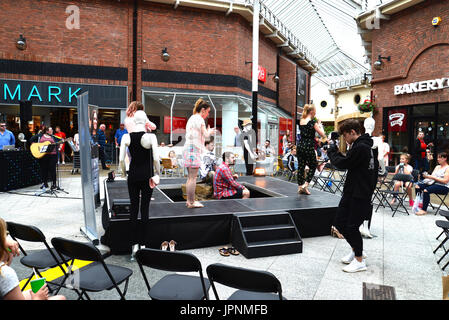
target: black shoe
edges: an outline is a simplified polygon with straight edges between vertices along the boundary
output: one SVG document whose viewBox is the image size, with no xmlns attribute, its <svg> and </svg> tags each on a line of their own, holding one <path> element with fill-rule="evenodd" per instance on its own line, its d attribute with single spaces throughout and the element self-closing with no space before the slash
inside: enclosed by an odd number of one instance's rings
<svg viewBox="0 0 449 320">
<path fill-rule="evenodd" d="M 51 188 L 51 190 L 53 190 L 57 189 L 57 186 L 56 185 L 52 185 Z"/>
<path fill-rule="evenodd" d="M 41 187 L 41 189 L 45 189 L 43 188 L 48 189 L 48 184 L 44 183 Z"/>
</svg>

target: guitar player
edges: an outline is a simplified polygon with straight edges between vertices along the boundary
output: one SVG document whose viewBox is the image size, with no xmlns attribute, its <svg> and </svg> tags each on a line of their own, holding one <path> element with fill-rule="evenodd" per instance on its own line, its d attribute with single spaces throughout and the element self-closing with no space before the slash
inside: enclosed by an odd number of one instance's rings
<svg viewBox="0 0 449 320">
<path fill-rule="evenodd" d="M 53 148 L 53 150 L 41 158 L 39 160 L 41 171 L 41 177 L 43 184 L 41 187 L 47 189 L 48 187 L 48 178 L 50 175 L 51 183 L 52 181 L 51 189 L 57 189 L 56 178 L 57 150 L 57 148 Z M 52 144 L 56 143 L 62 140 L 62 139 L 53 135 L 53 131 L 52 127 L 45 127 L 45 125 L 40 133 L 32 137 L 30 141 L 31 143 L 35 142 L 42 143 L 48 141 Z"/>
</svg>

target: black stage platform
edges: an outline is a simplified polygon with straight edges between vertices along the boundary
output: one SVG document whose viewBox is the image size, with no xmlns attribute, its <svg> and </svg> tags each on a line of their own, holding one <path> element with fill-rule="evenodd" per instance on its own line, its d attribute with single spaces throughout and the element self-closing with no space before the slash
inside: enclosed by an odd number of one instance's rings
<svg viewBox="0 0 449 320">
<path fill-rule="evenodd" d="M 145 244 L 149 247 L 158 248 L 163 241 L 176 240 L 178 249 L 189 249 L 229 244 L 234 238 L 236 217 L 258 216 L 263 215 L 269 216 L 289 213 L 301 238 L 329 235 L 334 216 L 340 200 L 340 196 L 311 189 L 312 195 L 297 195 L 297 184 L 270 177 L 261 177 L 243 176 L 238 181 L 248 187 L 255 198 L 232 200 L 217 200 L 203 201 L 204 208 L 189 209 L 182 200 L 180 192 L 181 184 L 185 183 L 186 179 L 173 178 L 161 179 L 161 184 L 153 191 L 153 199 L 150 204 L 150 221 L 146 227 L 146 239 Z M 105 182 L 105 201 L 103 209 L 103 225 L 105 233 L 100 242 L 110 247 L 113 254 L 122 254 L 130 252 L 129 236 L 130 232 L 127 212 L 129 200 L 126 180 L 117 180 L 113 182 Z"/>
</svg>

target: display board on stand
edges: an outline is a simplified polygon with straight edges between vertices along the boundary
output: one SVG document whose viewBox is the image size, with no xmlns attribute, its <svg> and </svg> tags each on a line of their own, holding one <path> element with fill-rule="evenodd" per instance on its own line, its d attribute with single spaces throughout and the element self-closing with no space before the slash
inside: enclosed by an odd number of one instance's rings
<svg viewBox="0 0 449 320">
<path fill-rule="evenodd" d="M 88 91 L 77 97 L 78 101 L 78 123 L 80 143 L 80 160 L 82 184 L 83 206 L 85 225 L 80 229 L 95 245 L 99 244 L 98 234 L 96 224 L 96 207 L 100 205 L 99 171 L 98 160 L 99 156 L 98 147 L 94 138 L 95 134 L 98 129 L 98 106 L 89 105 Z"/>
</svg>

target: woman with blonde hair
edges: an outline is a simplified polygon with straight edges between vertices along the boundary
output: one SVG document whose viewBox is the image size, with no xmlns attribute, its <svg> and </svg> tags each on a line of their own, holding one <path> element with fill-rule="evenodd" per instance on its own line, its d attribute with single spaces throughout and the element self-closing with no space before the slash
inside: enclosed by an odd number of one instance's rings
<svg viewBox="0 0 449 320">
<path fill-rule="evenodd" d="M 210 111 L 210 105 L 202 99 L 198 99 L 193 109 L 193 114 L 189 119 L 186 125 L 186 139 L 183 151 L 184 164 L 188 171 L 188 177 L 186 185 L 187 200 L 186 205 L 189 208 L 199 208 L 204 206 L 201 203 L 195 200 L 196 180 L 199 169 L 201 165 L 201 156 L 205 150 L 205 140 L 215 133 L 215 129 L 205 125 L 205 120 L 208 116 Z"/>
<path fill-rule="evenodd" d="M 324 140 L 328 140 L 323 129 L 322 130 L 321 122 L 315 118 L 316 112 L 315 106 L 312 104 L 305 104 L 299 125 L 301 134 L 301 138 L 297 146 L 298 170 L 298 193 L 304 193 L 310 195 L 310 191 L 308 190 L 308 186 L 313 177 L 318 164 L 317 162 L 315 150 L 315 133 L 318 133 Z M 305 166 L 308 166 L 309 170 L 306 177 L 305 172 Z"/>
<path fill-rule="evenodd" d="M 48 288 L 46 284 L 36 293 L 34 293 L 30 290 L 22 292 L 20 288 L 20 284 L 16 273 L 10 266 L 13 257 L 13 253 L 9 252 L 6 240 L 7 233 L 6 235 L 7 227 L 5 221 L 0 217 L 0 299 L 7 300 L 65 300 L 65 297 L 61 295 L 48 297 Z"/>
<path fill-rule="evenodd" d="M 130 133 L 134 132 L 135 128 L 134 118 L 133 118 L 136 111 L 140 110 L 144 110 L 144 105 L 140 102 L 136 101 L 132 101 L 128 107 L 126 111 L 126 116 L 127 116 L 124 121 L 125 127 L 129 134 Z M 152 132 L 150 131 L 157 129 L 156 125 L 147 119 L 145 127 L 146 125 L 147 132 Z"/>
</svg>

